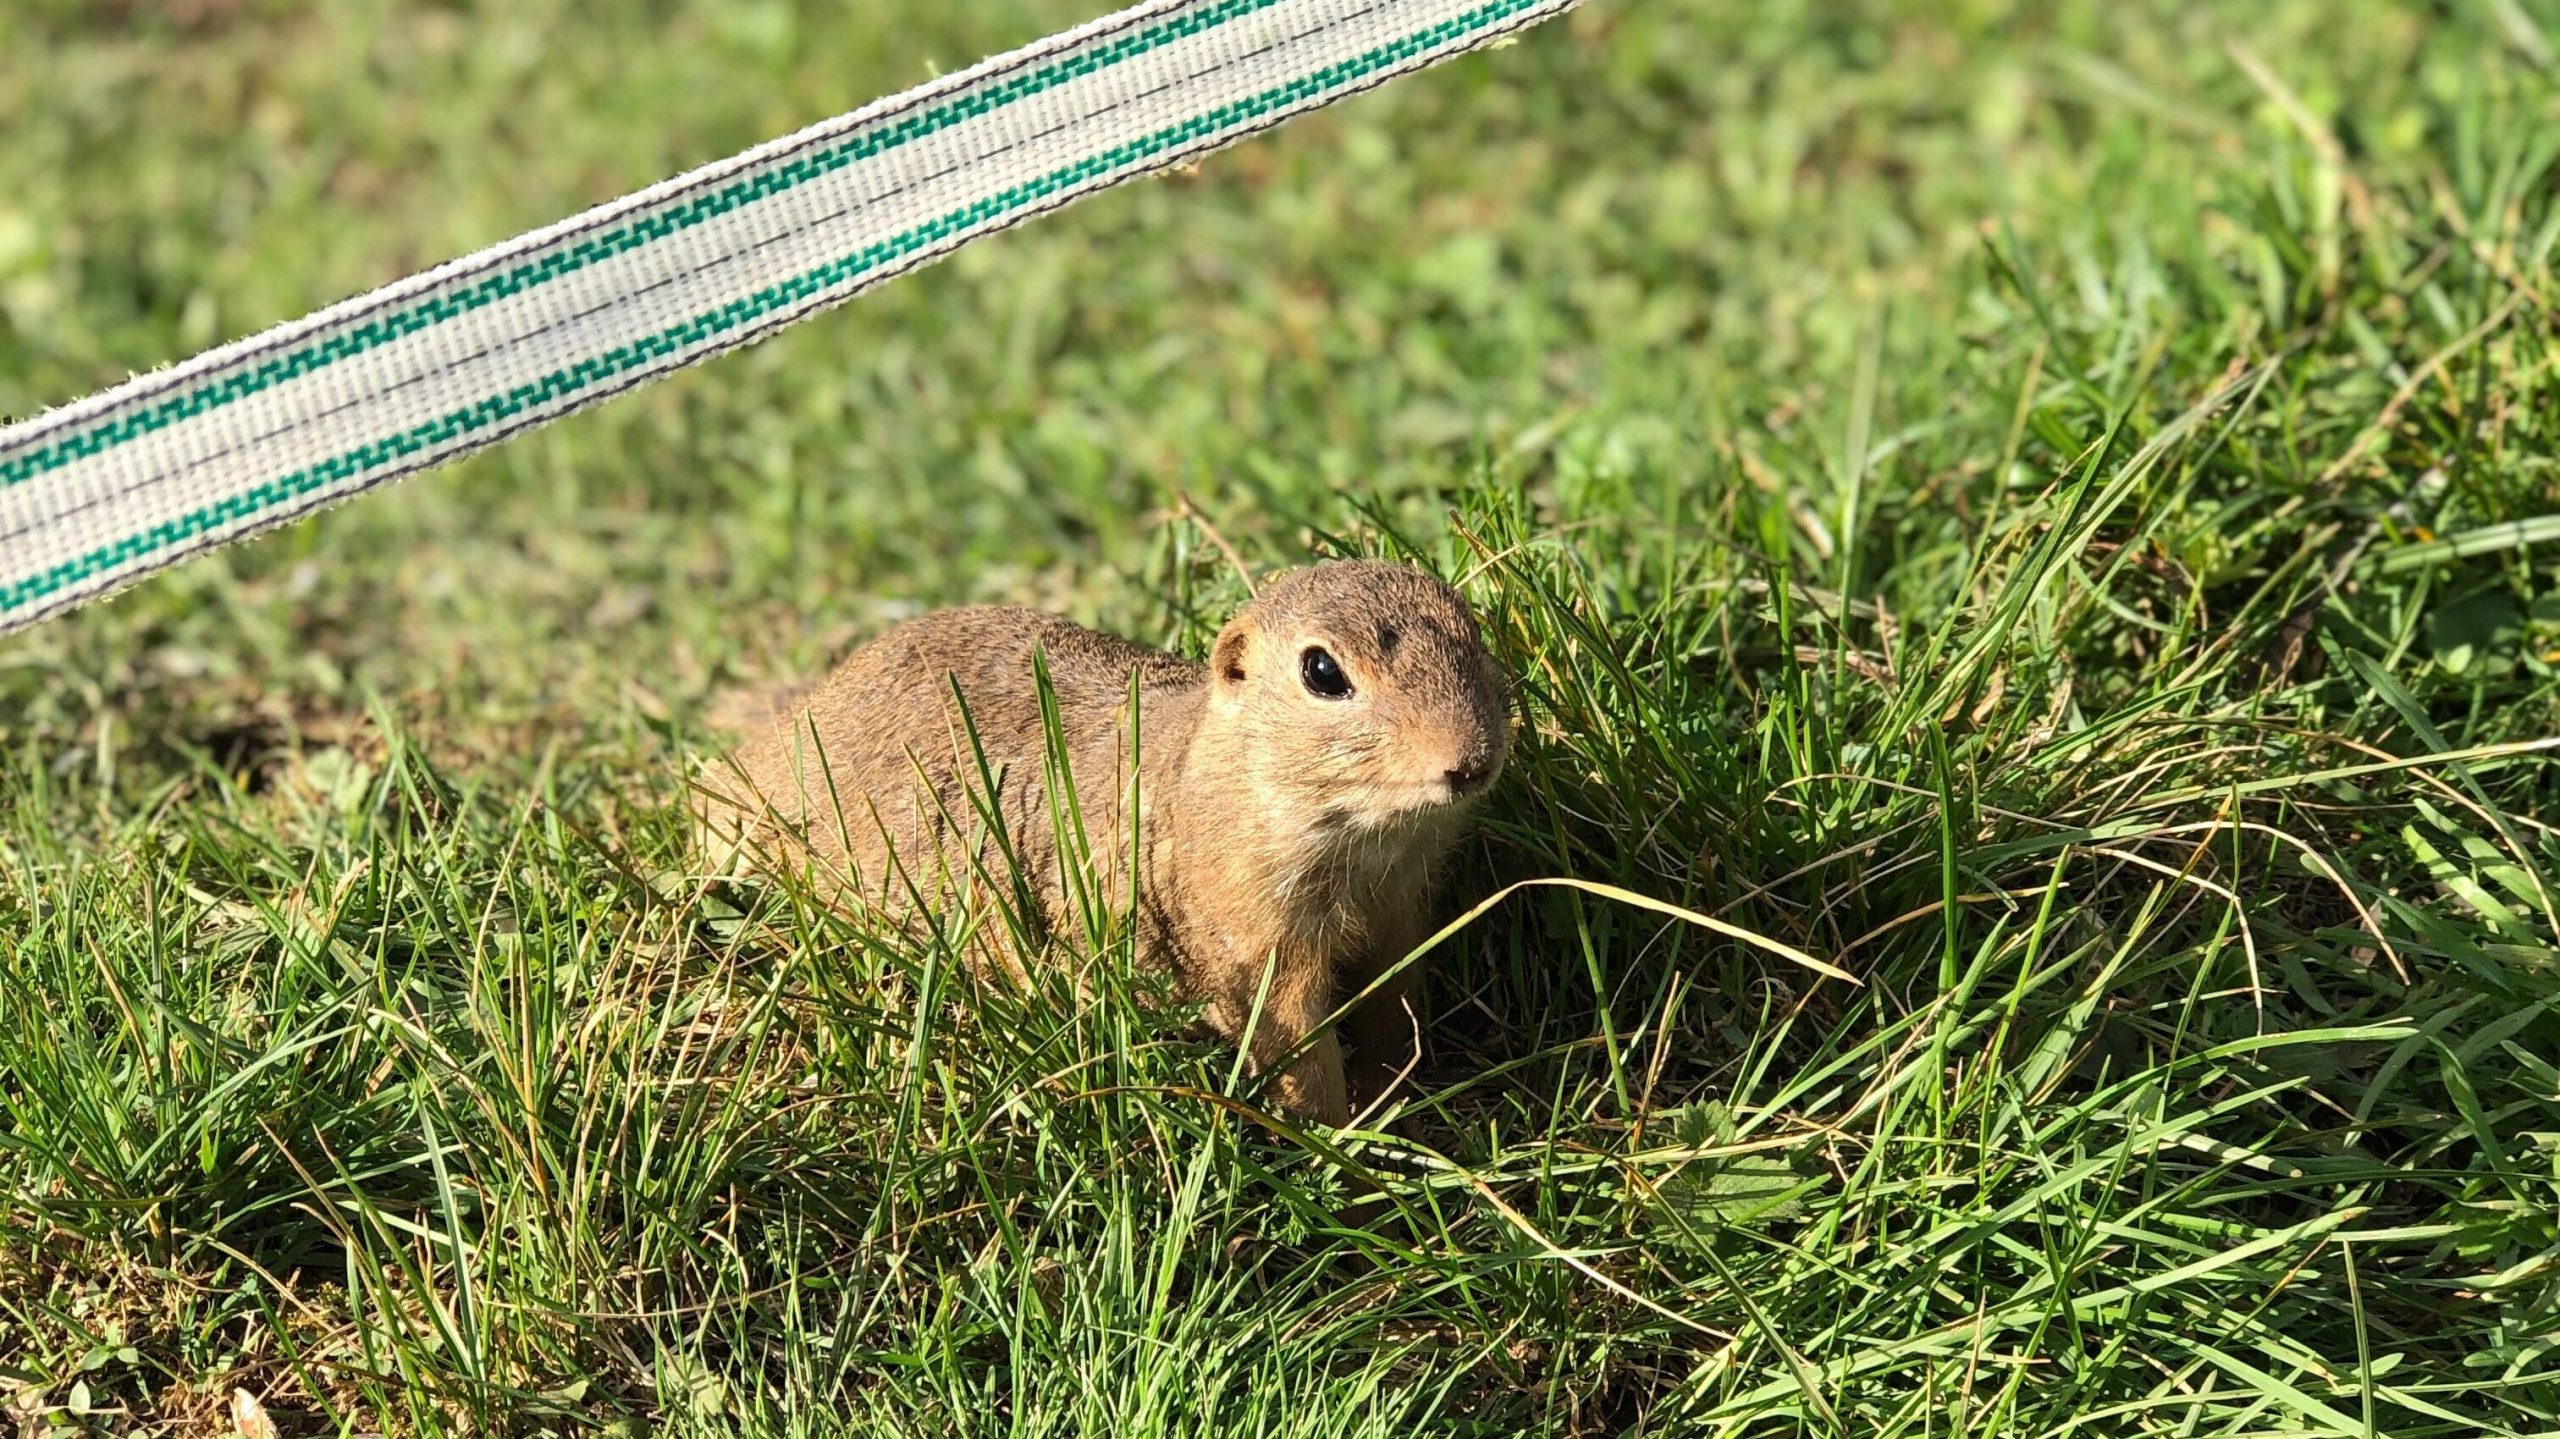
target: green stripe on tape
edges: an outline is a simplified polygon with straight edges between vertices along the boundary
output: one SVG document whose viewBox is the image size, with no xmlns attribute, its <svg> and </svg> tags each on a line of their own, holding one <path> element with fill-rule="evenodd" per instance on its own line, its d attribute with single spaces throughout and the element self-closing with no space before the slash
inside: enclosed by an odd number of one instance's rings
<svg viewBox="0 0 2560 1439">
<path fill-rule="evenodd" d="M 862 277 L 874 270 L 1090 180 L 1372 74 L 1553 0 L 1494 0 L 1429 28 L 1083 159 L 663 330 L 300 471 L 268 481 L 0 588 L 0 613 L 26 608 L 72 585 L 419 453 L 481 432 L 539 406 L 574 396 Z"/>
<path fill-rule="evenodd" d="M 1059 62 L 1011 77 L 948 104 L 926 109 L 786 161 L 550 253 L 346 330 L 19 456 L 0 459 L 0 487 L 14 485 L 552 281 L 865 160 L 1278 3 L 1283 0 L 1220 0 L 1159 25 L 1130 33 Z"/>
</svg>

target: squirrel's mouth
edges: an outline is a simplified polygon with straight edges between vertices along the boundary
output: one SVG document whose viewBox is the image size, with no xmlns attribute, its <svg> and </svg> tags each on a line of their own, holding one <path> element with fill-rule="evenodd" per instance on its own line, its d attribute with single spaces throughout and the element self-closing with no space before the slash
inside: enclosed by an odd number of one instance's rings
<svg viewBox="0 0 2560 1439">
<path fill-rule="evenodd" d="M 1490 775 L 1462 784 L 1446 779 L 1419 782 L 1399 788 L 1392 802 L 1380 806 L 1375 819 L 1377 827 L 1385 828 L 1403 824 L 1425 824 L 1452 816 L 1471 807 L 1481 800 L 1490 785 Z"/>
</svg>

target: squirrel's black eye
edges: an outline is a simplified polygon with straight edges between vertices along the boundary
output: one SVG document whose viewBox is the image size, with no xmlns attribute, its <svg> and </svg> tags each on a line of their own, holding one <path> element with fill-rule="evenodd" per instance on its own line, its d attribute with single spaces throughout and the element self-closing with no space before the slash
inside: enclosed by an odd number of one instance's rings
<svg viewBox="0 0 2560 1439">
<path fill-rule="evenodd" d="M 1345 698 L 1352 693 L 1352 685 L 1335 658 L 1323 647 L 1311 646 L 1303 652 L 1301 660 L 1302 681 L 1309 692 L 1318 696 L 1331 699 Z"/>
</svg>

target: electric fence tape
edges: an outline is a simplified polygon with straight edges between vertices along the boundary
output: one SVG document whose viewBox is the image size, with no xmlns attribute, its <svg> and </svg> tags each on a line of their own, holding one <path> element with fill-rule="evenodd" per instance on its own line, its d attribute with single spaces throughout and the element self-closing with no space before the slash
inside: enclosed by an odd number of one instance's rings
<svg viewBox="0 0 2560 1439">
<path fill-rule="evenodd" d="M 205 551 L 498 441 L 784 327 L 977 239 L 1137 175 L 1164 168 L 1553 16 L 1577 0 L 1153 0 L 89 398 L 0 431 L 0 633 L 29 625 Z"/>
</svg>

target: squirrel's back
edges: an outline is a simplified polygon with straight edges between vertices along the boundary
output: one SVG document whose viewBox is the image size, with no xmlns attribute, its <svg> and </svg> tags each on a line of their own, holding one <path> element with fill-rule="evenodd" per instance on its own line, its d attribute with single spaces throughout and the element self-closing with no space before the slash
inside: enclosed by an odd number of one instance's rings
<svg viewBox="0 0 2560 1439">
<path fill-rule="evenodd" d="M 1204 672 L 1200 665 L 1032 609 L 972 607 L 936 612 L 902 623 L 857 649 L 753 739 L 704 774 L 700 815 L 716 862 L 725 863 L 742 843 L 771 857 L 805 850 L 821 862 L 819 878 L 897 910 L 909 882 L 929 896 L 977 858 L 1002 877 L 981 822 L 988 774 L 1019 862 L 1034 878 L 1055 875 L 1054 836 L 1047 797 L 1048 734 L 1035 657 L 1044 662 L 1079 806 L 1096 837 L 1114 833 L 1128 780 L 1130 687 L 1138 690 L 1139 730 L 1150 770 L 1172 764 L 1196 719 Z"/>
</svg>

